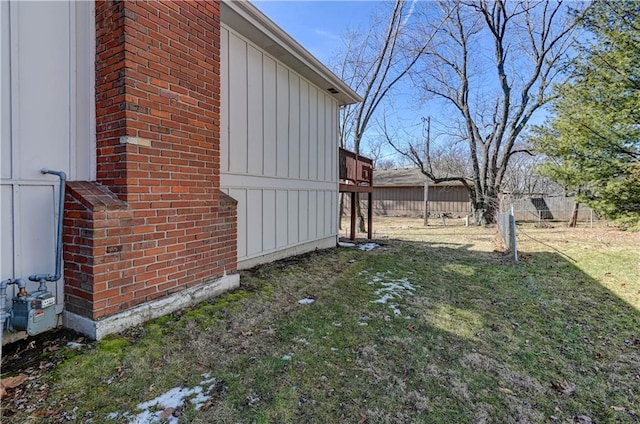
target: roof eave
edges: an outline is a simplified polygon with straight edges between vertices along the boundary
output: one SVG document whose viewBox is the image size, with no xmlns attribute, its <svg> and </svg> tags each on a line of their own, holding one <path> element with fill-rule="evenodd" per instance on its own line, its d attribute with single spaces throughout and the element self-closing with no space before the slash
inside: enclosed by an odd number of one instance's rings
<svg viewBox="0 0 640 424">
<path fill-rule="evenodd" d="M 343 81 L 332 72 L 315 57 L 247 0 L 222 0 L 221 5 L 221 22 L 244 36 L 286 65 L 319 87 L 326 91 L 328 95 L 336 99 L 340 105 L 347 105 L 361 102 L 362 98 Z"/>
</svg>

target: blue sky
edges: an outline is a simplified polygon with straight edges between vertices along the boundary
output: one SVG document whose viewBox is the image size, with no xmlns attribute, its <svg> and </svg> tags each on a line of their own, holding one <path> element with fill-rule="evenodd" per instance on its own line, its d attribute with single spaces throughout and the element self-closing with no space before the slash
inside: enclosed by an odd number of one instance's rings
<svg viewBox="0 0 640 424">
<path fill-rule="evenodd" d="M 288 1 L 254 0 L 253 4 L 327 66 L 341 47 L 341 37 L 347 29 L 367 25 L 371 13 L 379 5 L 380 1 L 336 1 L 332 0 L 316 1 Z"/>
<path fill-rule="evenodd" d="M 347 30 L 368 27 L 371 17 L 383 4 L 380 0 L 335 1 L 331 0 L 310 1 L 302 0 L 275 1 L 270 0 L 252 0 L 253 4 L 317 58 L 331 69 L 331 62 L 337 55 L 342 46 L 342 37 Z M 414 104 L 405 96 L 403 102 L 402 97 L 395 96 L 394 113 L 388 114 L 388 118 L 408 131 L 420 135 L 422 131 L 422 111 L 416 111 Z M 367 152 L 366 140 L 379 137 L 379 131 L 376 125 L 370 125 L 367 130 L 363 150 Z M 396 153 L 388 145 L 384 150 L 383 158 L 396 157 Z M 399 117 L 403 115 L 410 117 L 406 120 Z"/>
<path fill-rule="evenodd" d="M 367 28 L 374 12 L 382 10 L 383 4 L 382 0 L 355 0 L 347 1 L 325 0 L 252 0 L 253 4 L 317 58 L 331 69 L 331 65 L 342 47 L 344 34 L 348 29 Z M 448 137 L 446 133 L 451 132 L 437 119 L 446 119 L 450 117 L 439 104 L 419 105 L 414 97 L 416 89 L 407 82 L 398 85 L 390 103 L 384 103 L 377 112 L 380 114 L 384 113 L 394 136 L 406 140 L 422 140 L 424 136 L 424 117 L 431 116 L 433 142 L 437 143 Z M 366 132 L 363 149 L 367 154 L 367 141 L 379 139 L 381 134 L 375 122 L 371 122 Z M 532 123 L 542 123 L 546 113 L 541 109 L 533 116 Z M 387 146 L 384 150 L 385 157 L 397 157 L 391 147 Z"/>
</svg>

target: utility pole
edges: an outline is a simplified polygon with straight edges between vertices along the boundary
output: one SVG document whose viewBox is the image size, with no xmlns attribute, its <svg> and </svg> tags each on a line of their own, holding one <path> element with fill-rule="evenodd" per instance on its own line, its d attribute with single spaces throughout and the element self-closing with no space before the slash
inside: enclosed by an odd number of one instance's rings
<svg viewBox="0 0 640 424">
<path fill-rule="evenodd" d="M 429 179 L 425 175 L 424 190 L 424 227 L 428 226 L 429 206 Z M 427 166 L 431 168 L 430 159 L 430 117 L 427 117 L 425 121 L 426 121 L 426 131 L 425 150 L 425 154 L 427 161 Z"/>
</svg>

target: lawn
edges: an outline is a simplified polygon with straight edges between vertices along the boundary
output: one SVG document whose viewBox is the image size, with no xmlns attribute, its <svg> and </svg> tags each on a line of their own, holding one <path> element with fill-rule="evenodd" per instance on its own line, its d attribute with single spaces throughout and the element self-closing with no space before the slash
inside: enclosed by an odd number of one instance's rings
<svg viewBox="0 0 640 424">
<path fill-rule="evenodd" d="M 45 373 L 35 374 L 21 389 L 23 394 L 2 400 L 5 411 L 2 422 L 148 422 L 155 417 L 160 422 L 208 423 L 217 422 L 300 423 L 304 422 L 395 423 L 625 422 L 638 423 L 640 408 L 640 236 L 607 228 L 581 229 L 519 227 L 520 262 L 515 266 L 497 243 L 495 229 L 454 225 L 422 227 L 419 220 L 377 219 L 378 247 L 368 251 L 349 246 L 321 251 L 254 268 L 241 274 L 241 289 L 189 309 L 80 348 L 62 347 L 45 353 L 39 364 L 51 364 Z M 173 404 L 167 398 L 187 400 Z"/>
</svg>

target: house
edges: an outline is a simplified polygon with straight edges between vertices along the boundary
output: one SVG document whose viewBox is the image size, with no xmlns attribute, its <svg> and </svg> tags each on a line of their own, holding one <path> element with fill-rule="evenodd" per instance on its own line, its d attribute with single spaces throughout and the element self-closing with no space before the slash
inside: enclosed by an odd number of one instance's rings
<svg viewBox="0 0 640 424">
<path fill-rule="evenodd" d="M 1 60 L 1 204 L 0 279 L 9 285 L 9 298 L 18 290 L 12 283 L 35 274 L 48 275 L 47 288 L 54 295 L 56 316 L 60 315 L 64 324 L 96 339 L 238 286 L 238 268 L 313 249 L 334 246 L 337 238 L 338 149 L 337 134 L 339 106 L 359 101 L 359 96 L 247 1 L 174 2 L 142 1 L 68 2 L 0 2 Z M 42 174 L 42 169 L 62 171 L 67 175 L 62 232 L 62 277 L 57 281 L 50 275 L 56 267 L 56 223 L 61 174 Z M 38 291 L 43 281 L 27 281 L 26 292 Z"/>
<path fill-rule="evenodd" d="M 445 214 L 452 217 L 462 217 L 468 215 L 470 211 L 470 199 L 468 190 L 459 182 L 446 182 L 435 184 L 427 179 L 417 168 L 396 168 L 392 169 L 375 169 L 373 183 L 373 214 L 387 216 L 423 217 L 425 209 L 425 192 L 427 193 L 428 201 L 429 216 L 441 216 Z M 425 191 L 425 184 L 428 180 L 427 189 Z"/>
<path fill-rule="evenodd" d="M 221 111 L 221 153 L 220 166 L 222 190 L 238 201 L 238 266 L 242 269 L 264 262 L 316 249 L 335 246 L 338 226 L 338 115 L 340 105 L 358 102 L 359 96 L 289 36 L 247 2 L 224 2 L 222 6 L 221 45 L 221 96 L 223 107 Z"/>
</svg>

